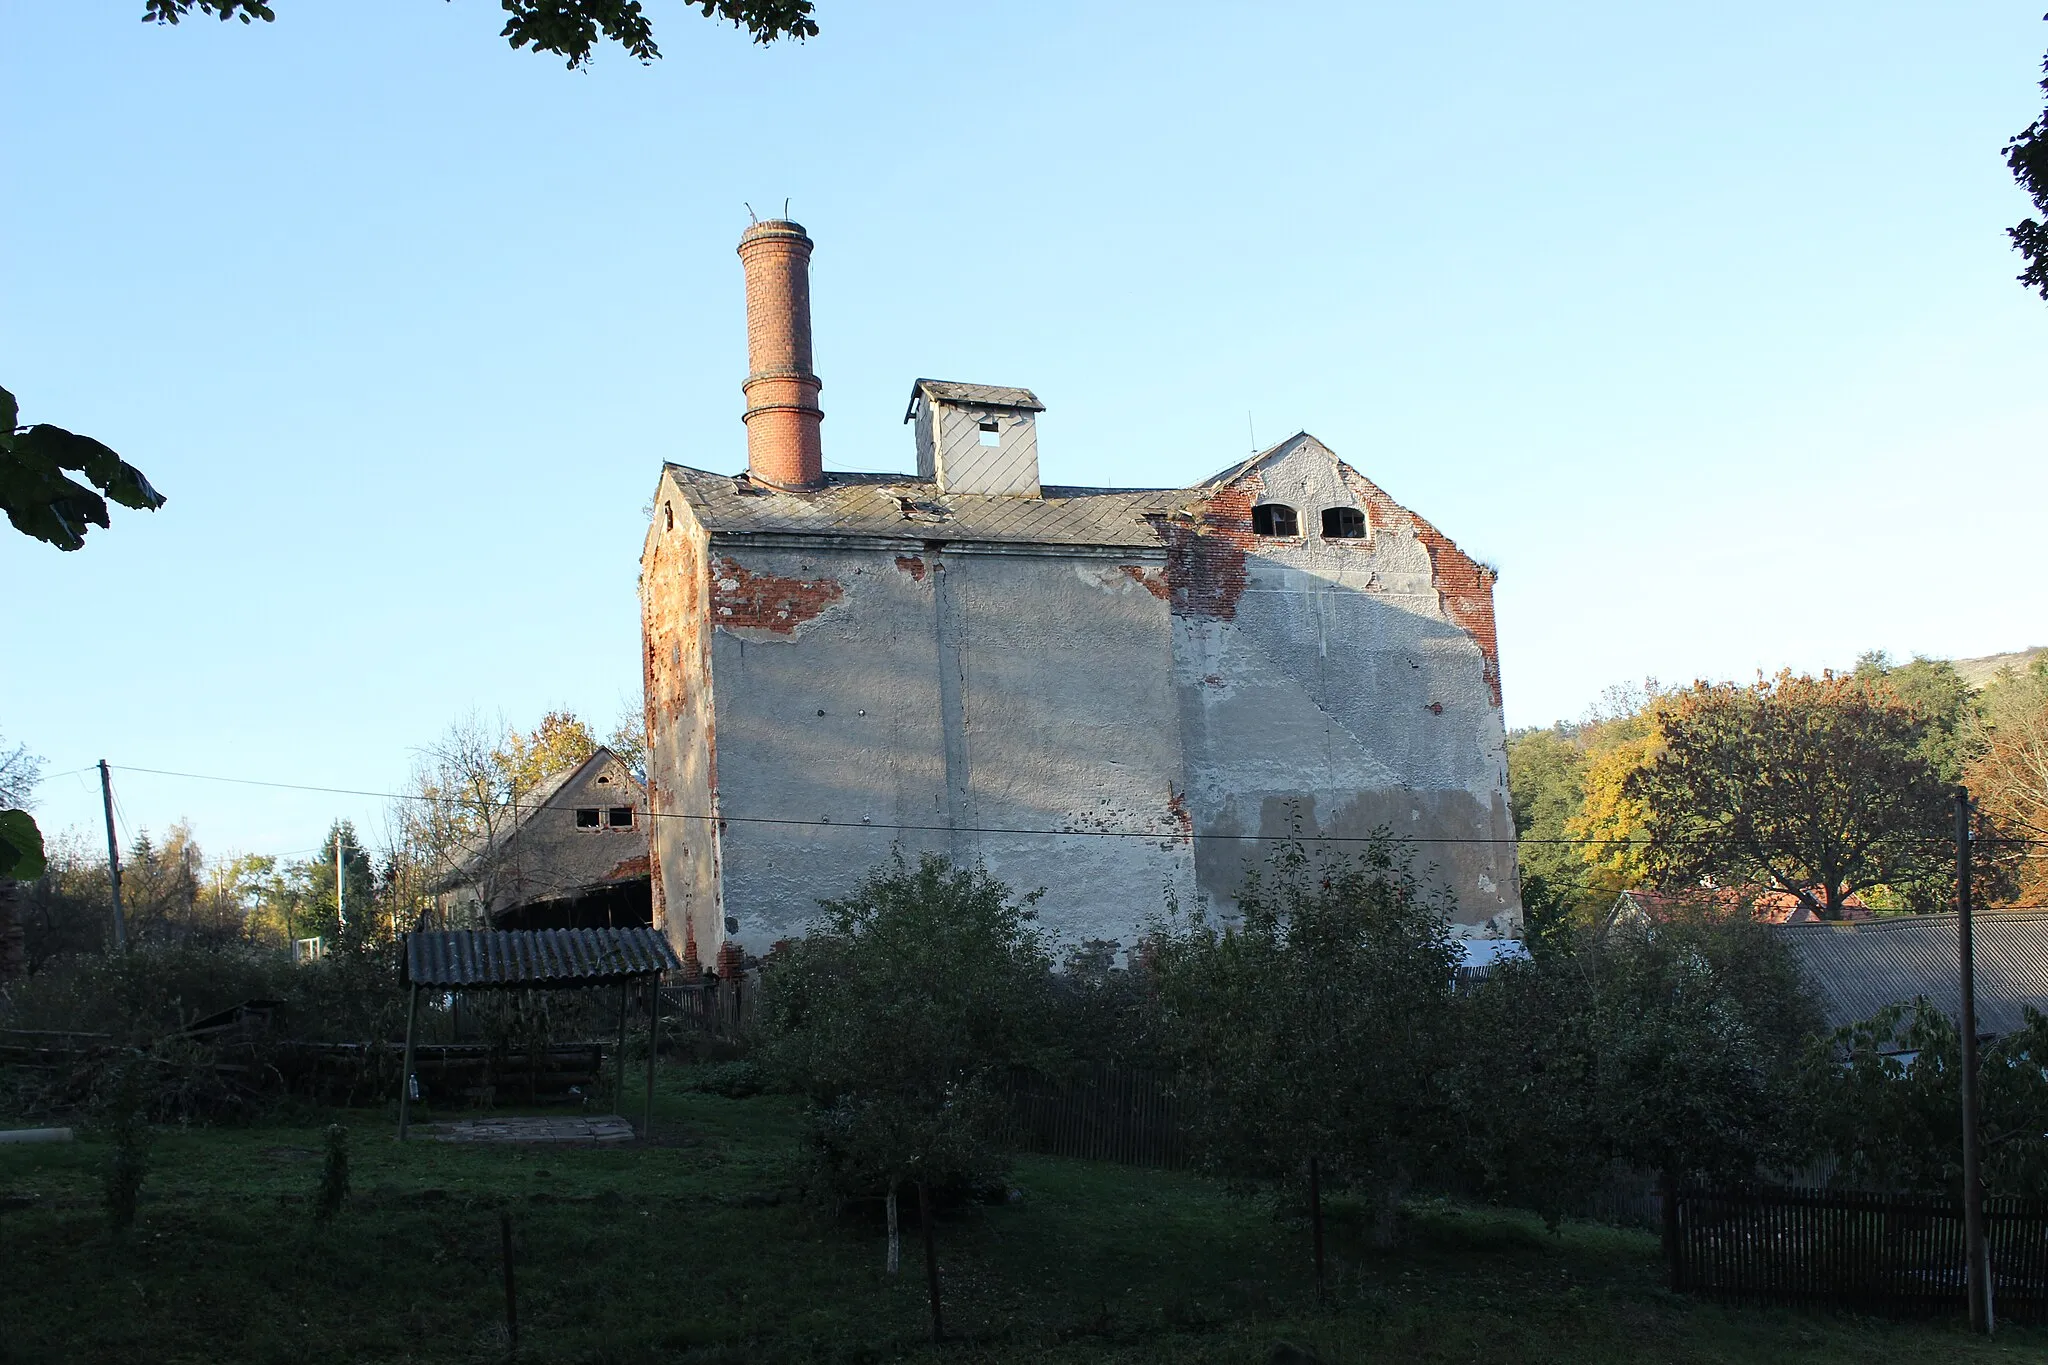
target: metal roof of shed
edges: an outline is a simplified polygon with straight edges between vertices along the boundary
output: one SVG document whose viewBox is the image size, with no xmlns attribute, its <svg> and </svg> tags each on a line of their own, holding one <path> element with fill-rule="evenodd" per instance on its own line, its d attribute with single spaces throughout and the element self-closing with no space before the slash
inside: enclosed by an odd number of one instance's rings
<svg viewBox="0 0 2048 1365">
<path fill-rule="evenodd" d="M 1881 1008 L 1923 997 L 1953 1020 L 1961 1012 L 1956 915 L 1936 914 L 1840 923 L 1781 925 L 1775 929 L 1791 947 L 1820 1002 L 1830 1027 L 1840 1027 L 1869 1018 Z M 2048 913 L 2033 911 L 1980 911 L 1973 914 L 1978 1032 L 2002 1035 L 2022 1028 L 2026 1007 L 2048 1013 Z"/>
<path fill-rule="evenodd" d="M 421 931 L 405 935 L 404 980 L 408 984 L 430 987 L 540 987 L 593 985 L 682 968 L 682 963 L 664 935 L 650 927 L 546 930 Z"/>
</svg>

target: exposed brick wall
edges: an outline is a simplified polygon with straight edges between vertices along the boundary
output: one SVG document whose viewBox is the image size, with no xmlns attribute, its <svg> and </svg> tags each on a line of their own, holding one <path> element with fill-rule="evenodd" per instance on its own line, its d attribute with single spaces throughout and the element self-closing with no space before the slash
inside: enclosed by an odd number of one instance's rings
<svg viewBox="0 0 2048 1365">
<path fill-rule="evenodd" d="M 814 373 L 808 271 L 813 244 L 799 225 L 779 219 L 751 225 L 738 247 L 745 273 L 750 373 L 744 384 L 750 472 L 760 480 L 785 488 L 813 488 L 822 481 L 820 382 Z"/>
<path fill-rule="evenodd" d="M 1246 555 L 1257 539 L 1251 528 L 1251 510 L 1261 491 L 1256 471 L 1236 484 L 1216 491 L 1193 522 L 1169 521 L 1164 525 L 1168 554 L 1166 574 L 1173 611 L 1180 615 L 1232 620 L 1246 585 Z"/>
<path fill-rule="evenodd" d="M 927 565 L 920 556 L 897 556 L 894 561 L 897 568 L 911 576 L 914 581 L 922 582 L 927 571 Z"/>
<path fill-rule="evenodd" d="M 1121 572 L 1143 587 L 1156 598 L 1163 601 L 1170 598 L 1170 586 L 1165 573 L 1138 565 L 1121 565 Z"/>
<path fill-rule="evenodd" d="M 1502 704 L 1501 681 L 1493 601 L 1494 571 L 1470 558 L 1430 522 L 1397 503 L 1369 479 L 1344 466 L 1344 477 L 1366 508 L 1369 525 L 1375 534 L 1401 530 L 1412 534 L 1430 555 L 1433 583 L 1444 615 L 1475 640 L 1484 659 L 1484 675 L 1494 707 Z"/>
<path fill-rule="evenodd" d="M 642 854 L 617 863 L 606 875 L 606 880 L 618 880 L 643 876 L 651 876 L 651 857 L 647 854 Z"/>
<path fill-rule="evenodd" d="M 754 572 L 728 555 L 716 560 L 712 590 L 712 621 L 722 627 L 763 629 L 778 634 L 793 635 L 799 625 L 814 619 L 844 596 L 844 585 L 830 577 L 811 580 Z"/>
</svg>

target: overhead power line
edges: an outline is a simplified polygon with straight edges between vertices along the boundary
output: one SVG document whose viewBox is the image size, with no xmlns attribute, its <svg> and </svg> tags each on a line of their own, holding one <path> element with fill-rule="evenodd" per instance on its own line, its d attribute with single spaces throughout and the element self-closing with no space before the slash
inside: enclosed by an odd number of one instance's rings
<svg viewBox="0 0 2048 1365">
<path fill-rule="evenodd" d="M 1119 830 L 907 824 L 866 819 L 838 821 L 827 818 L 780 817 L 648 810 L 648 818 L 789 827 L 1025 836 L 1147 839 L 1152 840 L 1194 838 L 1236 841 L 1370 844 L 1381 840 L 1376 834 L 1361 836 L 1215 832 L 1190 830 Z M 480 801 L 473 798 L 346 788 L 111 764 L 117 770 L 180 779 L 458 807 L 488 806 L 496 810 L 528 811 L 543 809 L 543 803 Z M 1431 845 L 1527 846 L 1532 845 L 1642 847 L 1642 840 L 1622 838 L 1551 837 L 1400 836 L 1396 842 Z M 2001 844 L 2048 844 L 2048 840 L 2000 839 Z"/>
</svg>

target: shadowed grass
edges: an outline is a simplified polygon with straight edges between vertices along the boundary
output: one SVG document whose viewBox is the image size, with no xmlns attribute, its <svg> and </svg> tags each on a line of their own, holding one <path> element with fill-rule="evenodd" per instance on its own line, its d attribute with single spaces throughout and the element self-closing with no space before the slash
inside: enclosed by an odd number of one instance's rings
<svg viewBox="0 0 2048 1365">
<path fill-rule="evenodd" d="M 800 1121 L 786 1097 L 729 1100 L 681 1089 L 681 1073 L 663 1077 L 656 1145 L 581 1149 L 395 1143 L 383 1114 L 349 1114 L 352 1197 L 330 1224 L 313 1220 L 327 1113 L 250 1129 L 158 1130 L 136 1226 L 113 1234 L 100 1208 L 101 1143 L 0 1148 L 0 1361 L 223 1362 L 483 1361 L 504 1359 L 497 1212 L 513 1212 L 524 1361 L 1260 1361 L 1284 1338 L 1328 1361 L 1792 1362 L 1938 1362 L 2048 1358 L 2048 1333 L 2011 1332 L 1986 1345 L 1953 1323 L 1893 1324 L 1826 1314 L 1716 1308 L 1665 1293 L 1652 1237 L 1579 1224 L 1553 1238 L 1529 1217 L 1434 1202 L 1411 1207 L 1399 1250 L 1375 1253 L 1341 1204 L 1331 1216 L 1332 1303 L 1316 1306 L 1304 1227 L 1191 1176 L 1040 1158 L 1018 1161 L 1016 1201 L 951 1214 L 938 1229 L 949 1328 L 961 1339 L 932 1348 L 914 1229 L 906 1236 L 904 1275 L 885 1277 L 880 1222 L 822 1220 L 796 1199 Z"/>
</svg>

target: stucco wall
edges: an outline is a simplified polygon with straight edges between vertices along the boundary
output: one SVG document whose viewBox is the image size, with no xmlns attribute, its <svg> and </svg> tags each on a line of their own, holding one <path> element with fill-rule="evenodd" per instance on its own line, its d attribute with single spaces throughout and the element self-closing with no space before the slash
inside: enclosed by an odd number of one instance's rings
<svg viewBox="0 0 2048 1365">
<path fill-rule="evenodd" d="M 1309 437 L 1292 442 L 1211 501 L 1201 531 L 1177 531 L 1175 669 L 1188 765 L 1188 803 L 1198 831 L 1199 894 L 1212 910 L 1228 918 L 1245 867 L 1271 856 L 1270 838 L 1291 832 L 1362 839 L 1379 827 L 1416 841 L 1417 867 L 1454 893 L 1462 932 L 1519 932 L 1519 911 L 1491 612 L 1491 574 Z M 1295 507 L 1303 534 L 1289 539 L 1253 535 L 1250 510 L 1262 501 Z M 1328 507 L 1358 507 L 1370 531 L 1365 539 L 1323 539 L 1319 513 Z"/>
<path fill-rule="evenodd" d="M 1191 891 L 1190 856 L 1175 803 L 1180 784 L 1178 723 L 1171 683 L 1171 630 L 1159 560 L 1032 549 L 991 554 L 912 543 L 845 548 L 712 542 L 713 616 L 725 910 L 749 952 L 803 931 L 821 898 L 842 894 L 900 843 L 910 857 L 926 848 L 985 865 L 1021 893 L 1044 887 L 1040 918 L 1061 938 L 1114 937 L 1130 943 L 1133 908 L 1156 908 L 1173 879 Z M 1156 833 L 1157 838 L 1066 837 L 1059 832 L 1109 828 Z"/>
</svg>

